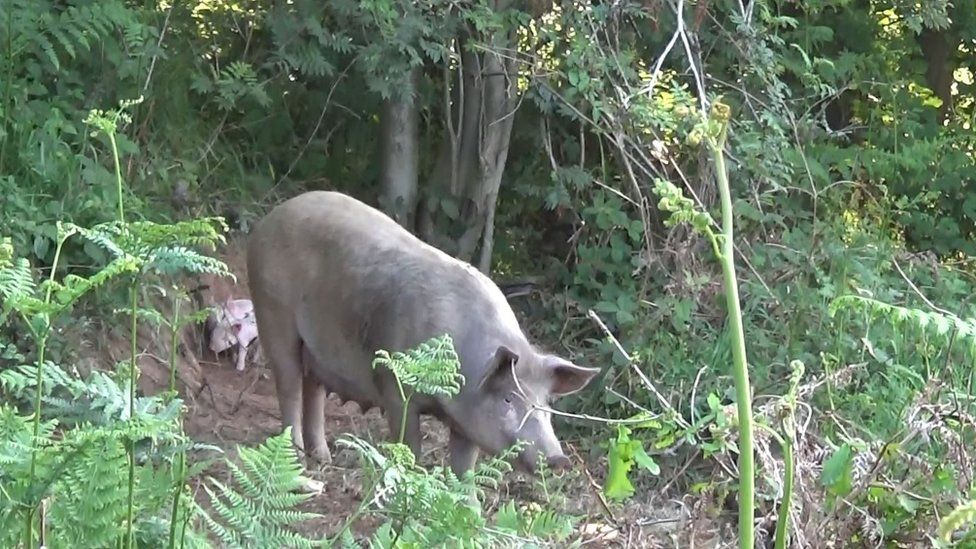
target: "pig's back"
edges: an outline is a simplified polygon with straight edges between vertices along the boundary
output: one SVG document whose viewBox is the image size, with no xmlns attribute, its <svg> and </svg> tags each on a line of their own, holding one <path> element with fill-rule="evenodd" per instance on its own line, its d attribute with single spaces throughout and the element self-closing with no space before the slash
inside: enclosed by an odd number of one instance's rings
<svg viewBox="0 0 976 549">
<path fill-rule="evenodd" d="M 272 210 L 253 230 L 249 244 L 248 265 L 252 291 L 267 294 L 277 301 L 289 303 L 296 313 L 337 330 L 370 353 L 378 349 L 402 350 L 445 332 L 453 335 L 460 354 L 464 355 L 467 341 L 485 339 L 525 339 L 510 307 L 498 287 L 476 269 L 423 242 L 380 211 L 344 194 L 315 190 L 289 199 Z"/>
</svg>

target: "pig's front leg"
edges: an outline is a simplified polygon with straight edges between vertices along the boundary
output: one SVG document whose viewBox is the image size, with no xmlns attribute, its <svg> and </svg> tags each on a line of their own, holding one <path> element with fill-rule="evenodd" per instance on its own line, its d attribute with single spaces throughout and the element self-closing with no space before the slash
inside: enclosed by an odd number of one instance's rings
<svg viewBox="0 0 976 549">
<path fill-rule="evenodd" d="M 450 437 L 448 446 L 450 465 L 452 470 L 456 476 L 461 477 L 468 471 L 473 469 L 477 461 L 479 454 L 479 448 L 464 435 L 457 431 L 452 429 L 450 432 Z"/>
<path fill-rule="evenodd" d="M 237 356 L 237 363 L 236 370 L 242 373 L 245 369 L 245 363 L 247 352 L 247 347 L 240 343 L 236 346 Z"/>
</svg>

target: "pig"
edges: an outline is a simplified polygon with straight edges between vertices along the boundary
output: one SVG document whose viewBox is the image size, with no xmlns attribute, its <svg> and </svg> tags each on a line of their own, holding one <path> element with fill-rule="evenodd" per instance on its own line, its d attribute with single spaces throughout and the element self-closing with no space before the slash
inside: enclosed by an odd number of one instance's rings
<svg viewBox="0 0 976 549">
<path fill-rule="evenodd" d="M 237 300 L 229 300 L 217 306 L 214 313 L 208 321 L 209 330 L 209 347 L 213 352 L 218 353 L 234 347 L 236 352 L 236 371 L 244 371 L 248 345 L 258 336 L 257 326 L 255 321 L 253 304 L 251 300 L 239 299 Z"/>
<path fill-rule="evenodd" d="M 313 460 L 332 461 L 324 430 L 324 407 L 328 392 L 358 403 L 364 411 L 377 405 L 385 411 L 391 434 L 398 436 L 403 413 L 407 415 L 404 441 L 418 457 L 421 450 L 420 414 L 433 415 L 449 427 L 449 462 L 458 476 L 473 468 L 481 451 L 496 455 L 520 440 L 524 442 L 515 466 L 533 473 L 541 456 L 552 468 L 565 469 L 570 464 L 552 428 L 549 401 L 582 390 L 599 371 L 540 350 L 529 342 L 500 288 L 475 268 L 418 239 L 379 210 L 347 195 L 328 191 L 310 191 L 278 204 L 253 228 L 247 247 L 247 272 L 262 348 L 273 370 L 283 425 L 291 428 L 294 444 Z M 405 413 L 393 374 L 385 368 L 371 368 L 377 350 L 404 351 L 445 333 L 452 337 L 465 381 L 459 393 L 451 398 L 414 395 Z"/>
</svg>

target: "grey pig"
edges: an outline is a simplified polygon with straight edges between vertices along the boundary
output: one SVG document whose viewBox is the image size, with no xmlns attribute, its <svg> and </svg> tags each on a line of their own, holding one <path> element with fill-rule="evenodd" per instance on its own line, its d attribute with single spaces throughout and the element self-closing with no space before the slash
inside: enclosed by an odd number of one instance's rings
<svg viewBox="0 0 976 549">
<path fill-rule="evenodd" d="M 332 461 L 324 433 L 324 407 L 328 390 L 360 404 L 363 410 L 378 406 L 385 410 L 391 433 L 399 434 L 403 407 L 392 372 L 371 366 L 376 350 L 404 351 L 445 332 L 453 338 L 465 380 L 461 392 L 451 399 L 416 394 L 407 413 L 405 441 L 417 456 L 421 455 L 420 413 L 436 416 L 450 428 L 450 465 L 457 475 L 474 467 L 480 449 L 496 455 L 520 439 L 526 443 L 515 464 L 532 473 L 541 454 L 553 468 L 566 469 L 570 464 L 553 430 L 550 413 L 544 410 L 550 400 L 579 391 L 599 372 L 537 349 L 527 339 L 502 292 L 486 275 L 420 240 L 383 213 L 351 197 L 335 192 L 311 191 L 290 199 L 273 208 L 255 227 L 249 239 L 247 254 L 248 279 L 262 346 L 273 369 L 283 424 L 292 428 L 294 444 L 315 460 Z"/>
</svg>

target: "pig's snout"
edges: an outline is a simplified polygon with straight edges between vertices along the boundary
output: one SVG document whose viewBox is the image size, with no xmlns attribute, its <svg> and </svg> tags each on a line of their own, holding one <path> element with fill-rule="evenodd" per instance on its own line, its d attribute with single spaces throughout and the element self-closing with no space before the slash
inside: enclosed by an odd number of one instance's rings
<svg viewBox="0 0 976 549">
<path fill-rule="evenodd" d="M 524 451 L 517 462 L 518 467 L 529 474 L 537 474 L 538 472 L 540 453 L 530 450 Z M 544 460 L 549 469 L 555 472 L 563 472 L 571 468 L 571 461 L 567 456 L 561 453 L 557 453 L 551 455 L 545 456 Z"/>
<path fill-rule="evenodd" d="M 550 469 L 558 472 L 565 471 L 571 468 L 571 461 L 566 455 L 554 455 L 547 458 L 547 463 Z"/>
</svg>

